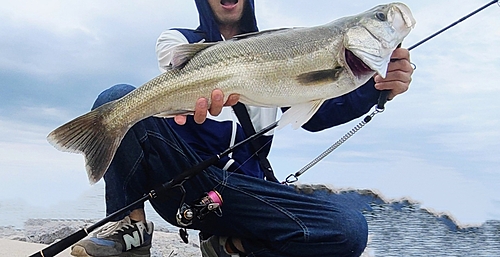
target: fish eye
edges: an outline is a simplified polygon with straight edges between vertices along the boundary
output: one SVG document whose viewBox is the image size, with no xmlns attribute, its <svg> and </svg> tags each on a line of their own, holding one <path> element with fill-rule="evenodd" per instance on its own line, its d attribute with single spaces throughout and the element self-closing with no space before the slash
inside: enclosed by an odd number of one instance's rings
<svg viewBox="0 0 500 257">
<path fill-rule="evenodd" d="M 378 20 L 383 21 L 387 21 L 387 16 L 382 12 L 377 12 L 376 15 L 375 15 Z"/>
</svg>

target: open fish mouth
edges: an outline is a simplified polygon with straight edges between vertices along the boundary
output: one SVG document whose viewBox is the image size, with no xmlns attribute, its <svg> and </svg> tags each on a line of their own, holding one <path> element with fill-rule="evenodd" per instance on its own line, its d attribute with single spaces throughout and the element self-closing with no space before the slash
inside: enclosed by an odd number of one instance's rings
<svg viewBox="0 0 500 257">
<path fill-rule="evenodd" d="M 325 25 L 303 29 L 272 30 L 240 36 L 231 42 L 182 44 L 177 46 L 172 52 L 171 68 L 118 100 L 110 102 L 76 118 L 52 131 L 46 139 L 59 150 L 83 154 L 85 158 L 85 165 L 90 182 L 95 183 L 101 179 L 108 169 L 122 140 L 133 125 L 150 116 L 166 117 L 193 111 L 193 104 L 201 97 L 209 98 L 214 88 L 219 88 L 225 92 L 241 94 L 242 103 L 262 107 L 291 107 L 281 116 L 278 128 L 290 124 L 295 128 L 299 128 L 308 121 L 328 99 L 344 95 L 363 85 L 375 74 L 385 77 L 392 53 L 414 26 L 415 22 L 409 9 L 401 3 L 378 6 L 358 15 L 342 18 Z M 219 0 L 219 7 L 227 14 L 233 14 L 246 3 L 236 0 Z M 255 55 L 255 59 L 247 58 Z"/>
<path fill-rule="evenodd" d="M 360 77 L 364 75 L 369 74 L 373 72 L 373 70 L 358 57 L 351 51 L 347 49 L 345 51 L 345 60 L 350 69 L 355 76 L 359 78 Z"/>
<path fill-rule="evenodd" d="M 416 24 L 409 8 L 400 2 L 388 5 L 380 5 L 366 12 L 368 15 L 358 21 L 357 26 L 353 26 L 346 32 L 346 38 L 344 42 L 345 51 L 344 55 L 346 64 L 350 67 L 353 75 L 360 79 L 375 73 L 385 78 L 392 53 Z"/>
</svg>

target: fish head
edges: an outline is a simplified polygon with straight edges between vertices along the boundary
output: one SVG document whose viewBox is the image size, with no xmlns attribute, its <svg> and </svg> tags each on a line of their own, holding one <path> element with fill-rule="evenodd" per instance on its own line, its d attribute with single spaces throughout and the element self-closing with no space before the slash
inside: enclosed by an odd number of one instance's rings
<svg viewBox="0 0 500 257">
<path fill-rule="evenodd" d="M 409 33 L 415 25 L 416 22 L 409 8 L 404 3 L 392 3 L 390 4 L 377 6 L 359 15 L 350 17 L 350 24 L 346 24 L 347 29 L 345 35 L 343 44 L 345 49 L 345 61 L 354 76 L 360 80 L 366 80 L 376 73 L 385 78 L 392 53 Z"/>
</svg>

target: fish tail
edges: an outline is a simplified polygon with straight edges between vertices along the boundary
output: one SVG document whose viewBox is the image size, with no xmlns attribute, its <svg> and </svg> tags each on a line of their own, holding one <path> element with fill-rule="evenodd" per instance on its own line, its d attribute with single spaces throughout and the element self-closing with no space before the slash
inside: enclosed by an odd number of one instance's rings
<svg viewBox="0 0 500 257">
<path fill-rule="evenodd" d="M 58 150 L 67 152 L 80 153 L 84 155 L 87 173 L 90 183 L 93 184 L 97 182 L 103 177 L 111 162 L 121 141 L 129 127 L 115 129 L 109 126 L 105 119 L 105 113 L 109 111 L 112 107 L 112 103 L 108 103 L 94 110 L 74 119 L 52 131 L 47 137 L 48 142 L 54 146 Z"/>
</svg>

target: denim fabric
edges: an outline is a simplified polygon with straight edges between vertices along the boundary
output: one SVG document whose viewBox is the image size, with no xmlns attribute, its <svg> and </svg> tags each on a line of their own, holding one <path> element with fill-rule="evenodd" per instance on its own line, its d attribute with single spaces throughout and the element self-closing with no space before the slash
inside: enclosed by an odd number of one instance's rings
<svg viewBox="0 0 500 257">
<path fill-rule="evenodd" d="M 195 220 L 190 228 L 200 230 L 205 233 L 240 238 L 248 256 L 316 256 L 359 256 L 366 246 L 368 231 L 366 220 L 360 212 L 351 206 L 344 196 L 324 190 L 316 190 L 311 193 L 300 193 L 292 186 L 287 186 L 240 174 L 227 172 L 213 166 L 184 183 L 186 194 L 185 202 L 190 203 L 207 192 L 215 189 L 223 196 L 222 215 L 211 214 L 201 221 Z M 174 132 L 165 119 L 151 117 L 143 120 L 132 127 L 123 139 L 109 168 L 104 177 L 106 194 L 106 213 L 110 214 L 139 198 L 152 189 L 166 182 L 201 160 L 187 144 Z M 161 217 L 176 226 L 175 216 L 182 197 L 180 188 L 175 188 L 151 200 L 151 204 Z M 118 98 L 133 90 L 132 86 L 122 84 L 114 86 L 100 94 L 93 108 Z"/>
</svg>

